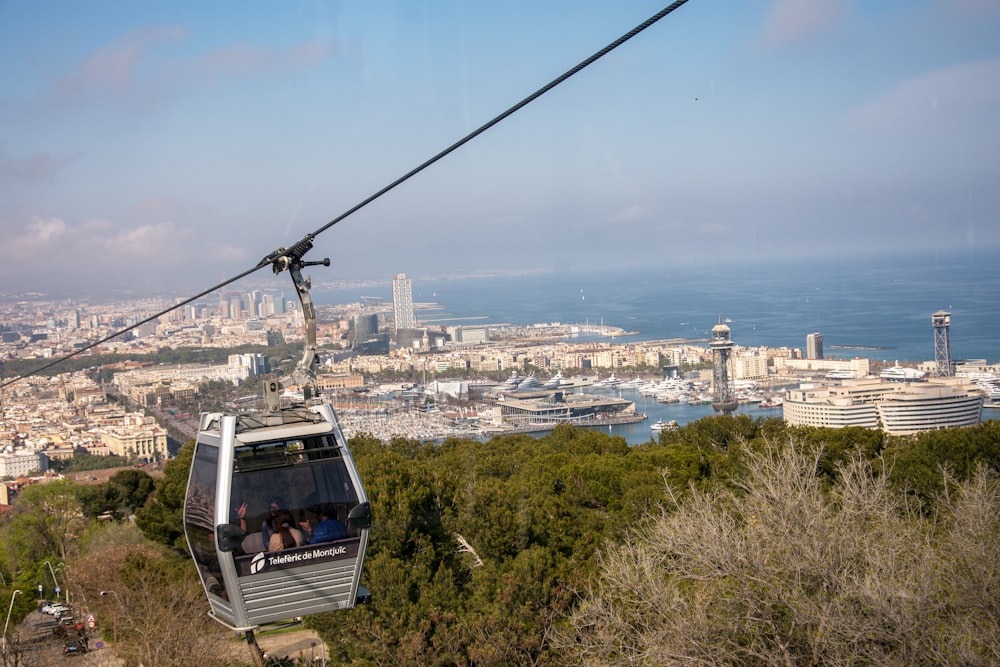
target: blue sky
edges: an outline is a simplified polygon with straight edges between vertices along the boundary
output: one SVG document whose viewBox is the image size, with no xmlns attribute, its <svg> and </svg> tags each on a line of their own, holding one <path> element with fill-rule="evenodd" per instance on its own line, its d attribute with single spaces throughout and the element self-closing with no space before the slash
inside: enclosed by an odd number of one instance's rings
<svg viewBox="0 0 1000 667">
<path fill-rule="evenodd" d="M 990 262 L 1000 244 L 1000 3 L 990 0 L 746 0 L 691 0 L 656 25 L 421 174 L 322 234 L 307 259 L 332 258 L 333 267 L 313 274 L 317 280 L 478 271 L 658 265 L 708 269 L 719 262 L 953 250 Z M 312 232 L 662 9 L 667 1 L 351 2 L 0 2 L 0 292 L 29 289 L 202 289 L 249 268 L 270 251 Z"/>
</svg>

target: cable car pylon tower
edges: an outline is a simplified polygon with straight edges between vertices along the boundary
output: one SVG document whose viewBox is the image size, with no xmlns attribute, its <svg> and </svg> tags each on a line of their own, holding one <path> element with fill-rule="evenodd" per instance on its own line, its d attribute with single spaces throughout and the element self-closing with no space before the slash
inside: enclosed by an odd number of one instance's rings
<svg viewBox="0 0 1000 667">
<path fill-rule="evenodd" d="M 720 316 L 720 322 L 712 328 L 710 347 L 714 354 L 713 372 L 713 394 L 712 407 L 714 412 L 720 412 L 726 415 L 732 414 L 738 406 L 731 372 L 731 356 L 734 344 L 730 336 L 730 328 L 723 323 Z"/>
<path fill-rule="evenodd" d="M 950 377 L 954 375 L 954 366 L 952 360 L 950 341 L 951 312 L 940 310 L 932 314 L 932 326 L 934 331 L 935 353 L 935 375 L 939 377 Z"/>
</svg>

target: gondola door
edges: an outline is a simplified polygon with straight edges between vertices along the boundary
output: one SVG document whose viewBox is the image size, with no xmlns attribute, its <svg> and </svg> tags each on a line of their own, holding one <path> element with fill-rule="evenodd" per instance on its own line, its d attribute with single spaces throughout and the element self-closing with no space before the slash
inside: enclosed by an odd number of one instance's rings
<svg viewBox="0 0 1000 667">
<path fill-rule="evenodd" d="M 226 550 L 219 548 L 217 527 L 227 522 L 228 518 L 220 522 L 219 506 L 228 501 L 229 491 L 226 469 L 231 469 L 232 447 L 223 447 L 224 442 L 232 442 L 237 420 L 236 415 L 202 414 L 201 425 L 192 458 L 184 508 L 184 524 L 185 536 L 208 599 L 213 617 L 234 629 L 248 629 L 246 623 L 239 623 L 238 618 L 246 616 L 235 612 L 241 605 L 234 605 L 234 593 L 238 604 L 238 590 L 232 558 Z"/>
</svg>

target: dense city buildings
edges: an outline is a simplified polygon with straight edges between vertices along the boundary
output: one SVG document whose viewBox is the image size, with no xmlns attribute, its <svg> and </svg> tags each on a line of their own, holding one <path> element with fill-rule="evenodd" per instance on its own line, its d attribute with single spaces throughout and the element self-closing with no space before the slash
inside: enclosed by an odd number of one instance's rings
<svg viewBox="0 0 1000 667">
<path fill-rule="evenodd" d="M 83 372 L 73 372 L 51 377 L 30 377 L 6 387 L 0 393 L 0 482 L 0 503 L 9 504 L 18 491 L 28 484 L 50 478 L 50 461 L 70 458 L 80 453 L 105 456 L 114 454 L 134 463 L 160 462 L 169 457 L 167 430 L 153 417 L 109 400 L 106 392 Z"/>
<path fill-rule="evenodd" d="M 166 431 L 158 425 L 154 417 L 132 414 L 124 416 L 121 424 L 110 425 L 101 431 L 101 443 L 107 447 L 109 453 L 129 459 L 144 462 L 164 460 L 168 454 Z"/>
<path fill-rule="evenodd" d="M 0 454 L 0 479 L 23 477 L 33 474 L 44 473 L 48 467 L 48 460 L 44 453 L 36 451 L 29 451 L 23 449 L 14 451 L 5 451 Z"/>
</svg>

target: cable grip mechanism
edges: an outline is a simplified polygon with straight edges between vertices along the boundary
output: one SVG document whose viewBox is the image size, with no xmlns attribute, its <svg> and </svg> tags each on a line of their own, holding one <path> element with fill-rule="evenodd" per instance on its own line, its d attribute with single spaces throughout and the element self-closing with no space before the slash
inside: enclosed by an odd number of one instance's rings
<svg viewBox="0 0 1000 667">
<path fill-rule="evenodd" d="M 303 356 L 291 373 L 276 383 L 266 383 L 264 394 L 266 410 L 271 413 L 280 412 L 280 391 L 294 384 L 300 385 L 303 389 L 303 398 L 308 401 L 312 396 L 319 396 L 319 390 L 316 378 L 318 365 L 315 308 L 310 294 L 311 280 L 302 276 L 301 269 L 308 266 L 330 266 L 330 258 L 309 262 L 303 261 L 303 256 L 313 247 L 311 234 L 307 236 L 290 248 L 279 248 L 260 261 L 259 266 L 270 263 L 275 276 L 288 269 L 301 304 L 304 321 L 305 337 Z"/>
</svg>

